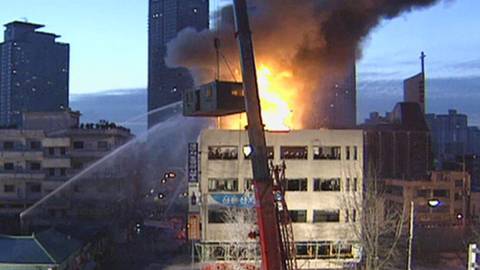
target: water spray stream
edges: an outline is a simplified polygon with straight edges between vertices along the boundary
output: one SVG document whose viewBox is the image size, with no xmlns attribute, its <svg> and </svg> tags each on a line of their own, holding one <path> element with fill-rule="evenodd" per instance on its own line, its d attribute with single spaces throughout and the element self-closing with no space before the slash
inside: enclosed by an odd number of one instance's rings
<svg viewBox="0 0 480 270">
<path fill-rule="evenodd" d="M 149 145 L 148 150 L 157 148 L 167 147 L 171 149 L 177 145 L 181 147 L 185 147 L 183 141 L 173 144 L 171 142 L 171 138 L 174 137 L 178 140 L 189 133 L 190 129 L 195 129 L 194 121 L 184 118 L 177 112 L 176 114 L 164 121 L 154 126 L 136 138 L 119 147 L 87 167 L 41 199 L 20 214 L 20 222 L 23 223 L 34 211 L 36 209 L 53 197 L 79 181 L 79 179 L 84 179 L 87 174 L 101 168 L 101 165 L 107 164 L 120 154 L 125 153 L 128 157 L 133 156 L 127 151 L 139 151 L 135 146 L 137 143 L 147 141 L 148 144 L 152 144 L 152 141 L 156 140 L 161 143 L 158 145 Z M 178 103 L 174 103 L 152 111 L 145 115 L 157 112 L 177 106 L 182 106 Z M 127 169 L 129 168 L 119 167 L 119 169 Z M 182 130 L 182 128 L 187 128 L 187 130 Z M 175 148 L 172 152 L 176 150 L 180 151 Z M 160 164 L 163 166 L 167 164 Z M 171 136 L 166 136 L 172 134 Z"/>
<path fill-rule="evenodd" d="M 174 103 L 157 108 L 141 114 L 130 118 L 118 124 L 123 125 L 134 123 L 138 120 L 155 113 L 172 108 L 178 107 L 181 108 L 182 102 L 180 101 Z"/>
</svg>

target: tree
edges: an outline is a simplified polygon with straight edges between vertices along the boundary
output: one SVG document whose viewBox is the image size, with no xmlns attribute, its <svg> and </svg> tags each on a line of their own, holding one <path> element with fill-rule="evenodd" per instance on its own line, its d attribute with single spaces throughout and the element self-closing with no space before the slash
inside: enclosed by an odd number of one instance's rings
<svg viewBox="0 0 480 270">
<path fill-rule="evenodd" d="M 386 200 L 384 190 L 374 171 L 369 169 L 368 173 L 363 180 L 363 189 L 359 189 L 358 192 L 346 192 L 344 196 L 343 204 L 348 213 L 356 213 L 350 218 L 349 229 L 358 240 L 362 251 L 362 265 L 368 270 L 373 270 L 394 269 L 395 259 L 399 258 L 401 246 L 402 233 L 405 226 L 405 210 L 402 203 L 401 207 L 391 204 Z"/>
<path fill-rule="evenodd" d="M 245 263 L 253 264 L 259 266 L 261 258 L 260 257 L 258 235 L 257 219 L 255 209 L 253 208 L 244 208 L 230 207 L 225 209 L 224 214 L 224 222 L 232 225 L 227 227 L 225 234 L 229 235 L 229 247 L 226 256 L 229 256 L 232 264 L 232 270 L 244 270 Z"/>
</svg>

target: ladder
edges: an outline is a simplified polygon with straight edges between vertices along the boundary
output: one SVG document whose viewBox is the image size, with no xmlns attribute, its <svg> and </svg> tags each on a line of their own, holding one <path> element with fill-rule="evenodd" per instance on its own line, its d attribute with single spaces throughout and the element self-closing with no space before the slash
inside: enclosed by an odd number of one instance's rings
<svg viewBox="0 0 480 270">
<path fill-rule="evenodd" d="M 298 268 L 296 258 L 296 248 L 294 239 L 292 222 L 289 213 L 285 197 L 285 187 L 286 183 L 285 176 L 285 172 L 286 166 L 284 161 L 281 165 L 274 165 L 270 161 L 270 168 L 273 179 L 273 187 L 275 206 L 277 211 L 278 227 L 282 244 L 281 250 L 282 256 L 285 260 L 285 263 L 288 270 L 297 270 Z"/>
</svg>

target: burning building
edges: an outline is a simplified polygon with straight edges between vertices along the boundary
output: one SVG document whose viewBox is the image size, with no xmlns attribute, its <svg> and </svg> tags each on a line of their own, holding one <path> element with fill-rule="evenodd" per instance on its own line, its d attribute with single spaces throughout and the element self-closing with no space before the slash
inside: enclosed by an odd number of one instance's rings
<svg viewBox="0 0 480 270">
<path fill-rule="evenodd" d="M 363 184 L 363 136 L 360 130 L 301 130 L 285 132 L 267 132 L 266 137 L 269 160 L 274 164 L 285 162 L 286 199 L 293 224 L 293 231 L 300 269 L 325 269 L 340 268 L 347 263 L 354 263 L 360 260 L 360 248 L 354 230 L 360 226 L 360 211 L 352 205 L 349 209 L 343 202 L 347 198 L 361 198 Z M 198 178 L 193 177 L 189 185 L 191 219 L 190 232 L 196 232 L 197 244 L 197 254 L 202 263 L 216 265 L 238 263 L 246 263 L 255 264 L 257 241 L 251 236 L 254 224 L 244 220 L 240 222 L 232 220 L 231 211 L 252 210 L 255 204 L 252 189 L 252 172 L 250 156 L 247 146 L 249 142 L 246 131 L 232 130 L 210 129 L 202 132 L 198 144 Z M 253 251 L 236 257 L 239 246 L 247 250 L 250 246 Z"/>
<path fill-rule="evenodd" d="M 360 43 L 382 19 L 389 19 L 413 8 L 428 6 L 436 1 L 341 1 L 306 1 L 299 5 L 296 1 L 250 1 L 255 56 L 247 48 L 250 64 L 256 62 L 256 74 L 247 72 L 246 82 L 258 81 L 259 99 L 246 99 L 247 104 L 254 104 L 253 131 L 265 123 L 267 152 L 273 165 L 282 163 L 286 164 L 286 193 L 284 198 L 288 202 L 290 218 L 293 222 L 293 232 L 298 260 L 304 269 L 342 268 L 345 264 L 359 262 L 361 257 L 359 240 L 353 232 L 361 226 L 356 219 L 363 209 L 347 208 L 340 198 L 362 197 L 364 165 L 364 133 L 359 130 L 323 129 L 355 127 L 355 70 L 353 62 L 359 54 Z M 199 143 L 190 154 L 189 162 L 194 161 L 193 169 L 189 168 L 189 191 L 191 211 L 190 236 L 198 241 L 196 249 L 201 261 L 216 265 L 223 263 L 254 263 L 258 253 L 255 231 L 238 231 L 243 224 L 252 229 L 254 222 L 247 222 L 246 214 L 255 200 L 251 197 L 252 165 L 249 159 L 249 142 L 244 129 L 248 129 L 245 114 L 226 115 L 218 114 L 218 130 L 206 130 L 200 135 Z M 177 38 L 168 43 L 166 62 L 171 68 L 184 67 L 189 69 L 197 85 L 204 85 L 211 81 L 240 81 L 239 61 L 235 61 L 238 50 L 236 46 L 231 7 L 221 9 L 222 21 L 215 30 L 196 31 L 192 29 L 183 29 Z M 396 114 L 403 120 L 404 116 L 412 112 L 410 106 L 402 104 Z M 215 97 L 207 88 L 204 99 Z M 253 64 L 246 68 L 244 63 L 243 70 L 254 71 Z M 254 86 L 242 91 L 258 91 Z M 193 102 L 202 105 L 202 96 L 199 100 Z M 265 232 L 260 223 L 260 234 Z M 258 211 L 261 219 L 261 202 Z M 229 70 L 222 73 L 222 66 Z M 242 46 L 242 30 L 239 40 Z M 262 110 L 256 109 L 259 102 Z M 191 93 L 187 92 L 187 102 Z M 264 259 L 269 257 L 262 253 Z"/>
</svg>

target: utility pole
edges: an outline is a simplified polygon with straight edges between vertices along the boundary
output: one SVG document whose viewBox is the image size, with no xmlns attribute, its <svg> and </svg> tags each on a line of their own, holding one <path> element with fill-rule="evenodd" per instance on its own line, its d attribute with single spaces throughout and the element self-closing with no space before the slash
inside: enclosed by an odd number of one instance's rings
<svg viewBox="0 0 480 270">
<path fill-rule="evenodd" d="M 413 231 L 414 221 L 414 202 L 413 199 L 410 203 L 410 210 L 409 229 L 408 248 L 407 266 L 407 270 L 411 270 L 412 260 L 412 251 L 413 237 L 414 229 Z"/>
<path fill-rule="evenodd" d="M 476 264 L 477 251 L 478 253 L 477 245 L 475 244 L 469 244 L 468 249 L 468 257 L 467 264 L 468 262 L 467 269 L 468 270 L 474 270 L 479 269 L 477 262 Z"/>
<path fill-rule="evenodd" d="M 248 123 L 247 131 L 252 152 L 252 165 L 255 190 L 257 219 L 261 247 L 262 261 L 262 270 L 286 270 L 286 261 L 282 254 L 282 243 L 277 215 L 277 211 L 274 204 L 273 187 L 273 180 L 271 176 L 268 163 L 267 152 L 264 129 L 264 125 L 262 121 L 255 62 L 254 53 L 247 11 L 246 0 L 234 0 L 234 10 L 236 29 L 236 35 L 240 49 L 240 53 L 247 119 Z"/>
</svg>

